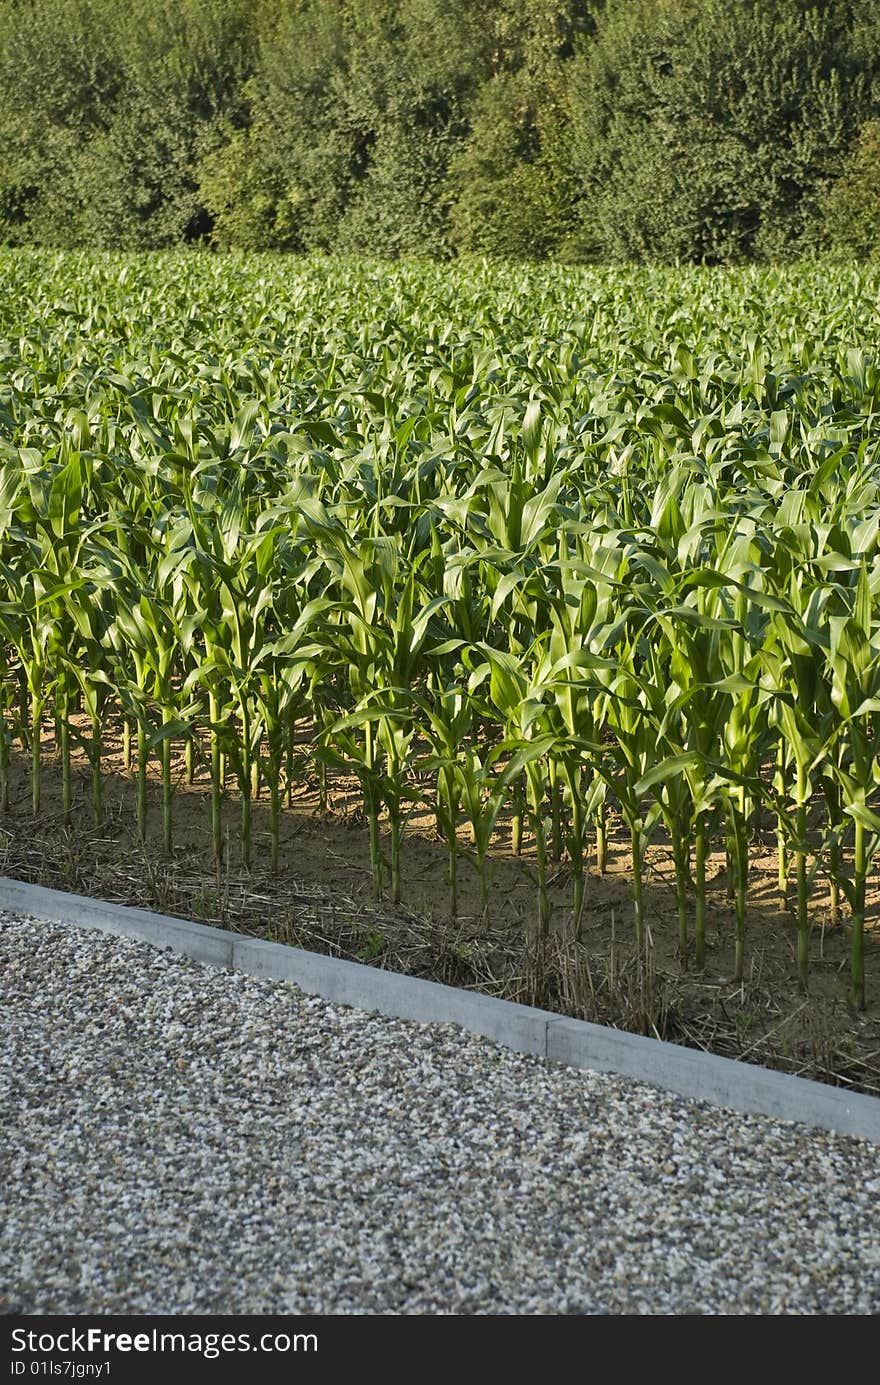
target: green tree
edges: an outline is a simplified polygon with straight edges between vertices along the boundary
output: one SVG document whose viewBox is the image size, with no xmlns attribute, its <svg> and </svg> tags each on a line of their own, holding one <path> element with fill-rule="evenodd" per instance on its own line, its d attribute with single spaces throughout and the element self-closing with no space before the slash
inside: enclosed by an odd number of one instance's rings
<svg viewBox="0 0 880 1385">
<path fill-rule="evenodd" d="M 781 0 L 773 6 L 750 0 L 613 0 L 600 22 L 596 37 L 573 66 L 574 156 L 581 184 L 580 251 L 586 258 L 735 261 L 753 258 L 788 258 L 809 252 L 817 242 L 819 207 L 858 126 L 871 112 L 878 54 L 867 45 L 853 46 L 853 30 L 868 12 L 865 4 L 834 0 L 817 8 L 798 0 Z"/>
<path fill-rule="evenodd" d="M 209 228 L 194 171 L 222 114 L 231 117 L 239 105 L 254 46 L 249 39 L 256 11 L 243 0 L 79 0 L 0 0 L 0 240 L 60 245 L 160 246 L 198 237 Z"/>
<path fill-rule="evenodd" d="M 863 126 L 839 179 L 830 190 L 825 202 L 823 224 L 829 248 L 838 255 L 863 259 L 880 258 L 880 121 L 869 121 Z"/>
<path fill-rule="evenodd" d="M 571 140 L 567 69 L 576 45 L 592 28 L 592 16 L 586 5 L 568 0 L 538 0 L 528 7 L 501 6 L 496 16 L 490 68 L 472 106 L 469 134 L 451 161 L 448 184 L 451 240 L 457 250 L 526 259 L 539 259 L 562 251 L 575 226 L 576 181 L 570 155 Z"/>
<path fill-rule="evenodd" d="M 448 254 L 443 183 L 451 154 L 466 131 L 467 110 L 479 73 L 475 53 L 482 39 L 481 2 L 442 4 L 437 0 L 304 0 L 280 8 L 262 35 L 255 76 L 248 86 L 249 127 L 245 133 L 229 132 L 226 145 L 202 164 L 203 195 L 215 214 L 217 243 L 250 246 L 282 245 L 297 249 L 352 250 L 377 254 Z"/>
</svg>

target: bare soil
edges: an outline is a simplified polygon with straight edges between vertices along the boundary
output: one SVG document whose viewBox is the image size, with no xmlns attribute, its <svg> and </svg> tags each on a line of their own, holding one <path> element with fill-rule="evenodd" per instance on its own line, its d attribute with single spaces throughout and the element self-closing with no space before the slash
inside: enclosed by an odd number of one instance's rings
<svg viewBox="0 0 880 1385">
<path fill-rule="evenodd" d="M 511 854 L 510 823 L 500 819 L 492 849 L 488 913 L 481 910 L 478 874 L 467 860 L 460 862 L 458 917 L 448 915 L 447 854 L 428 809 L 416 806 L 407 826 L 401 907 L 374 898 L 368 840 L 357 783 L 340 777 L 330 782 L 327 811 L 320 811 L 318 784 L 304 776 L 283 813 L 280 871 L 270 874 L 268 794 L 253 803 L 253 853 L 249 871 L 237 860 L 239 805 L 232 785 L 224 802 L 225 860 L 219 872 L 211 855 L 207 765 L 197 759 L 193 784 L 187 784 L 182 752 L 174 755 L 174 848 L 169 856 L 162 850 L 158 774 L 151 775 L 148 842 L 136 837 L 133 776 L 124 770 L 119 728 L 108 728 L 104 766 L 104 822 L 94 822 L 90 774 L 82 749 L 74 757 L 74 807 L 70 827 L 62 825 L 60 769 L 49 727 L 44 736 L 41 814 L 30 812 L 30 761 L 16 748 L 13 753 L 10 812 L 0 816 L 0 871 L 7 876 L 185 917 L 549 1009 L 880 1095 L 880 890 L 871 882 L 866 960 L 868 1010 L 858 1015 L 848 1008 L 849 933 L 846 920 L 832 924 L 826 885 L 819 876 L 814 888 L 810 991 L 805 997 L 796 982 L 794 921 L 779 899 L 772 833 L 752 842 L 747 975 L 741 984 L 733 979 L 734 918 L 721 851 L 710 860 L 706 967 L 702 974 L 681 964 L 671 854 L 661 839 L 647 852 L 645 892 L 650 937 L 646 955 L 638 953 L 633 938 L 630 858 L 625 835 L 611 817 L 607 873 L 590 870 L 581 941 L 572 938 L 569 870 L 564 860 L 554 864 L 551 888 L 554 915 L 549 939 L 538 937 L 535 869 L 528 837 L 520 859 Z"/>
</svg>

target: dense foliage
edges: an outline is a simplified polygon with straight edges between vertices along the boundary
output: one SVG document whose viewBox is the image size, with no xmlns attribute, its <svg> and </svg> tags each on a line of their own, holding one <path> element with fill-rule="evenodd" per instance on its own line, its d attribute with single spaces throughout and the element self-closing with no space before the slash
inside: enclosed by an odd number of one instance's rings
<svg viewBox="0 0 880 1385">
<path fill-rule="evenodd" d="M 72 742 L 91 758 L 96 817 L 101 818 L 103 737 L 122 723 L 138 783 L 136 830 L 147 833 L 147 764 L 161 765 L 163 844 L 173 847 L 172 744 L 185 744 L 209 794 L 207 827 L 220 861 L 222 796 L 240 795 L 242 856 L 250 858 L 252 793 L 269 793 L 275 864 L 285 789 L 307 776 L 357 775 L 370 828 L 374 885 L 398 898 L 408 809 L 427 801 L 448 849 L 451 911 L 462 859 L 478 868 L 488 896 L 490 844 L 509 815 L 508 849 L 534 855 L 539 928 L 548 931 L 550 862 L 565 860 L 571 883 L 571 929 L 579 930 L 591 857 L 603 868 L 608 805 L 621 817 L 632 854 L 635 934 L 643 940 L 642 866 L 647 846 L 661 831 L 673 849 L 681 960 L 706 958 L 706 868 L 712 846 L 726 847 L 736 896 L 738 976 L 746 958 L 750 860 L 758 830 L 776 834 L 780 887 L 794 913 L 800 981 L 807 986 L 813 922 L 847 920 L 852 933 L 852 1000 L 864 1003 L 865 886 L 880 842 L 880 390 L 878 276 L 853 270 L 625 270 L 434 268 L 253 256 L 87 257 L 5 252 L 0 323 L 0 811 L 7 811 L 10 756 L 30 757 L 33 812 L 40 811 L 42 748 L 53 724 L 70 817 Z"/>
<path fill-rule="evenodd" d="M 158 247 L 203 239 L 221 247 L 444 257 L 484 253 L 514 259 L 738 261 L 788 259 L 820 252 L 874 254 L 878 239 L 862 214 L 862 188 L 879 183 L 876 123 L 880 117 L 880 28 L 869 0 L 604 0 L 0 0 L 0 243 Z"/>
</svg>

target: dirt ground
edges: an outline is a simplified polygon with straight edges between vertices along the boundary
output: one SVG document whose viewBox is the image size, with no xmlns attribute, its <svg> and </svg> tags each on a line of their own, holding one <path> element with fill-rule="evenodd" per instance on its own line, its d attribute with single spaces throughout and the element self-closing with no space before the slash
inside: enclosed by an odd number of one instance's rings
<svg viewBox="0 0 880 1385">
<path fill-rule="evenodd" d="M 572 939 L 569 871 L 563 860 L 552 867 L 553 922 L 549 940 L 538 937 L 535 869 L 527 837 L 521 859 L 511 853 L 509 822 L 499 821 L 491 856 L 492 875 L 487 916 L 482 913 L 477 872 L 466 859 L 460 862 L 458 917 L 449 917 L 446 880 L 447 855 L 428 810 L 416 810 L 410 818 L 403 858 L 402 907 L 373 897 L 368 837 L 356 784 L 339 777 L 330 784 L 328 811 L 320 811 L 317 783 L 303 779 L 283 814 L 280 873 L 269 872 L 269 811 L 266 791 L 253 805 L 252 869 L 244 871 L 237 860 L 239 805 L 232 785 L 223 804 L 227 857 L 219 873 L 212 860 L 207 767 L 197 756 L 193 785 L 187 784 L 182 753 L 174 756 L 174 848 L 170 856 L 162 850 L 157 766 L 152 767 L 147 844 L 137 840 L 133 778 L 123 767 L 119 728 L 108 728 L 104 780 L 104 821 L 94 823 L 90 776 L 81 750 L 74 757 L 74 806 L 70 828 L 61 821 L 61 775 L 49 726 L 44 734 L 41 814 L 30 813 L 30 763 L 15 746 L 12 759 L 10 812 L 0 816 L 0 873 L 13 877 L 166 912 L 473 989 L 880 1095 L 880 894 L 872 880 L 866 953 L 868 1011 L 855 1015 L 847 1006 L 849 940 L 846 922 L 832 924 L 826 884 L 818 877 L 814 892 L 810 992 L 805 997 L 796 985 L 794 920 L 779 902 L 772 834 L 753 842 L 746 979 L 733 983 L 734 917 L 721 852 L 710 861 L 706 968 L 703 973 L 681 967 L 671 857 L 661 840 L 648 851 L 645 893 L 650 937 L 645 957 L 634 946 L 630 865 L 625 835 L 611 818 L 607 873 L 590 870 L 581 941 Z"/>
</svg>

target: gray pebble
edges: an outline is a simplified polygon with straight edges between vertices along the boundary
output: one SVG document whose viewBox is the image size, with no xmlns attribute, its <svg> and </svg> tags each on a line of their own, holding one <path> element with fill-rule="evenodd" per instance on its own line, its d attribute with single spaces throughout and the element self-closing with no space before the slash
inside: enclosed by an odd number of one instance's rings
<svg viewBox="0 0 880 1385">
<path fill-rule="evenodd" d="M 139 943 L 0 913 L 0 1309 L 8 1313 L 399 1314 L 867 1314 L 880 1311 L 880 1241 L 874 1224 L 880 1186 L 880 1149 L 856 1140 L 713 1108 L 625 1079 L 549 1065 L 447 1026 L 411 1024 L 328 1004 L 285 983 L 221 972 Z"/>
</svg>

